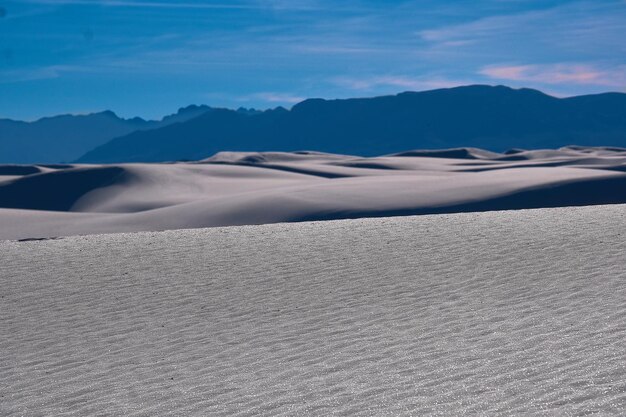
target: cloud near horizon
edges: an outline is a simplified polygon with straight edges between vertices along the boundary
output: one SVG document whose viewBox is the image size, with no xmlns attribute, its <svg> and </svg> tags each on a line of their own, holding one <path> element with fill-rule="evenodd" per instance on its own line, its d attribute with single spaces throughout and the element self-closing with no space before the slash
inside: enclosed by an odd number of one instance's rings
<svg viewBox="0 0 626 417">
<path fill-rule="evenodd" d="M 455 80 L 439 77 L 435 75 L 428 77 L 420 77 L 400 76 L 396 75 L 392 76 L 387 76 L 377 76 L 358 78 L 337 78 L 332 81 L 341 86 L 357 92 L 366 92 L 380 89 L 381 88 L 388 88 L 392 91 L 403 90 L 423 90 L 453 87 L 470 84 L 474 81 L 464 80 Z"/>
<path fill-rule="evenodd" d="M 251 101 L 261 101 L 267 103 L 282 103 L 295 104 L 305 100 L 307 97 L 295 95 L 291 93 L 271 92 L 260 92 L 262 93 L 257 93 L 246 96 L 240 98 L 240 100 L 244 102 Z"/>
<path fill-rule="evenodd" d="M 562 64 L 538 65 L 500 65 L 488 66 L 480 70 L 480 74 L 484 75 L 492 79 L 499 80 L 522 82 L 537 83 L 548 85 L 553 84 L 571 84 L 626 88 L 626 65 L 613 68 L 600 68 L 594 65 L 584 64 L 560 63 Z"/>
<path fill-rule="evenodd" d="M 622 0 L 530 0 L 522 1 L 478 0 L 474 2 L 427 0 L 346 0 L 339 5 L 329 0 L 239 0 L 235 2 L 188 0 L 178 2 L 163 0 L 5 0 L 1 6 L 7 10 L 6 18 L 0 20 L 0 97 L 0 117 L 29 119 L 79 108 L 109 108 L 127 117 L 158 118 L 184 104 L 211 99 L 210 106 L 237 107 L 243 102 L 257 108 L 292 104 L 306 97 L 344 98 L 356 95 L 378 95 L 472 84 L 506 83 L 514 87 L 532 87 L 569 96 L 611 90 L 625 91 L 626 45 L 622 39 L 626 29 L 626 2 Z"/>
</svg>

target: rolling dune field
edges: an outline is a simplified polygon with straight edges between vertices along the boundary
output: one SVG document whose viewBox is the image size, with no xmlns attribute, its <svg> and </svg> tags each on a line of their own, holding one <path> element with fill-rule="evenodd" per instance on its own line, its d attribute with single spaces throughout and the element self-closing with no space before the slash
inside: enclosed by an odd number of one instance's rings
<svg viewBox="0 0 626 417">
<path fill-rule="evenodd" d="M 619 148 L 595 148 L 569 147 L 558 150 L 512 151 L 502 154 L 468 148 L 433 151 L 415 151 L 373 158 L 307 152 L 293 153 L 221 153 L 202 161 L 154 164 L 75 165 L 0 165 L 0 239 L 22 239 L 119 232 L 147 231 L 224 226 L 408 215 L 626 203 L 626 150 Z"/>
</svg>

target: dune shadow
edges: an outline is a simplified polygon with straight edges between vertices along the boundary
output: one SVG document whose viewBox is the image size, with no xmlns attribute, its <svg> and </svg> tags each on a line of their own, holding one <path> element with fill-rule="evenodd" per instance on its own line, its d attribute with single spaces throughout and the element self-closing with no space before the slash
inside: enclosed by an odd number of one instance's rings
<svg viewBox="0 0 626 417">
<path fill-rule="evenodd" d="M 483 166 L 476 168 L 463 169 L 462 172 L 481 172 L 507 169 L 526 168 L 566 167 L 572 167 L 584 169 L 590 169 L 616 171 L 624 171 L 625 167 L 621 162 L 610 165 L 608 161 L 598 158 L 585 158 L 583 159 L 576 159 L 552 161 L 532 163 L 526 163 L 511 165 L 501 165 L 497 164 L 488 166 Z"/>
<path fill-rule="evenodd" d="M 535 188 L 517 191 L 510 194 L 484 200 L 444 206 L 411 208 L 395 210 L 368 210 L 338 211 L 308 215 L 292 221 L 313 221 L 347 219 L 420 215 L 494 211 L 579 206 L 614 204 L 626 204 L 626 176 L 607 178 L 594 178 L 543 186 Z"/>
<path fill-rule="evenodd" d="M 415 150 L 392 154 L 388 156 L 403 157 L 423 157 L 438 158 L 461 159 L 469 159 L 473 160 L 480 159 L 492 159 L 501 155 L 499 154 L 481 149 L 467 148 L 452 148 L 450 149 L 420 150 Z"/>
<path fill-rule="evenodd" d="M 0 175 L 14 176 L 23 175 L 27 175 L 36 174 L 42 171 L 37 167 L 32 165 L 0 165 Z"/>
<path fill-rule="evenodd" d="M 626 165 L 615 165 L 617 166 L 613 166 L 603 167 L 602 169 L 610 171 L 621 172 L 626 172 Z"/>
<path fill-rule="evenodd" d="M 234 162 L 213 161 L 208 164 L 223 165 L 244 166 L 275 170 L 311 176 L 330 179 L 351 177 L 350 175 L 328 172 L 319 171 L 310 169 L 292 167 L 290 166 L 279 165 L 263 163 L 239 162 Z"/>
<path fill-rule="evenodd" d="M 124 169 L 117 167 L 98 167 L 96 168 L 81 168 L 49 172 L 26 176 L 0 185 L 0 207 L 5 208 L 58 211 L 69 211 L 78 199 L 92 190 L 113 184 L 125 173 Z"/>
<path fill-rule="evenodd" d="M 485 166 L 477 168 L 463 169 L 462 172 L 473 172 L 473 173 L 489 171 L 502 170 L 522 168 L 549 168 L 565 166 L 574 165 L 571 161 L 554 161 L 552 162 L 534 163 L 511 165 L 497 165 Z M 601 169 L 604 167 L 599 167 L 596 169 Z"/>
<path fill-rule="evenodd" d="M 69 169 L 74 167 L 73 165 L 67 164 L 38 164 L 38 166 L 51 169 Z"/>
<path fill-rule="evenodd" d="M 398 170 L 402 169 L 382 163 L 371 162 L 355 161 L 349 161 L 345 162 L 337 162 L 328 165 L 340 166 L 350 168 L 372 169 L 381 170 Z"/>
</svg>

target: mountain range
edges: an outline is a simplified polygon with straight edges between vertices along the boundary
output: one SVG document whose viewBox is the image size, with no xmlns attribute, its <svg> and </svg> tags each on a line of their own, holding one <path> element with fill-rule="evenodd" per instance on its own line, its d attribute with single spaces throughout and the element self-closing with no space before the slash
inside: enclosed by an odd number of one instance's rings
<svg viewBox="0 0 626 417">
<path fill-rule="evenodd" d="M 366 156 L 383 155 L 413 149 L 435 149 L 459 147 L 478 147 L 500 152 L 512 148 L 557 148 L 569 145 L 626 147 L 626 93 L 609 93 L 563 98 L 554 97 L 532 89 L 514 89 L 503 86 L 474 85 L 420 92 L 407 92 L 383 97 L 326 100 L 322 99 L 308 99 L 288 109 L 280 107 L 263 111 L 218 109 L 205 106 L 191 106 L 159 121 L 146 121 L 142 119 L 120 119 L 112 111 L 83 116 L 60 116 L 29 123 L 0 120 L 0 162 L 22 163 L 74 161 L 84 163 L 151 162 L 203 159 L 220 151 L 289 151 L 308 150 Z"/>
<path fill-rule="evenodd" d="M 113 111 L 106 111 L 84 115 L 64 115 L 42 118 L 33 122 L 18 121 L 7 119 L 0 119 L 0 163 L 56 163 L 73 161 L 95 147 L 103 144 L 114 138 L 126 135 L 132 132 L 158 128 L 191 119 L 212 109 L 207 106 L 197 106 L 194 105 L 179 109 L 177 113 L 167 116 L 160 120 L 145 120 L 138 117 L 130 119 L 119 118 Z"/>
</svg>

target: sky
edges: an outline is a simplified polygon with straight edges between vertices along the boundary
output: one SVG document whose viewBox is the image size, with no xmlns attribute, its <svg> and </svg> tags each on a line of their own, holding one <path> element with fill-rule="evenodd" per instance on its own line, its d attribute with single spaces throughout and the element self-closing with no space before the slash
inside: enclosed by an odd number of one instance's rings
<svg viewBox="0 0 626 417">
<path fill-rule="evenodd" d="M 292 105 L 308 97 L 335 98 L 364 97 L 473 84 L 486 84 L 536 88 L 558 97 L 612 91 L 626 91 L 626 0 L 559 1 L 549 0 L 260 0 L 210 1 L 188 0 L 0 0 L 0 118 L 30 120 L 55 114 L 96 112 L 109 109 L 124 117 L 159 118 L 191 103 L 233 108 L 250 107 L 261 109 Z"/>
</svg>

